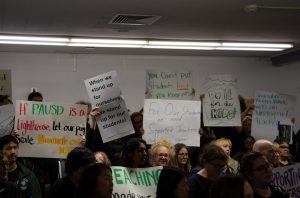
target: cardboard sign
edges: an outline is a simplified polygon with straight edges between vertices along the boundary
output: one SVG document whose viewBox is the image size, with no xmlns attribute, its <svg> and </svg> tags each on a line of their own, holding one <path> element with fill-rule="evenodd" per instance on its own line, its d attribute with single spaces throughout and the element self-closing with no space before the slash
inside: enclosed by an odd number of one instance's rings
<svg viewBox="0 0 300 198">
<path fill-rule="evenodd" d="M 113 193 L 113 198 L 121 198 L 125 197 L 138 198 L 156 198 L 156 191 L 159 177 L 162 167 L 160 166 L 156 167 L 142 168 L 128 168 L 117 166 L 112 166 L 113 184 L 114 182 Z"/>
<path fill-rule="evenodd" d="M 145 130 L 144 139 L 150 144 L 154 143 L 157 138 L 165 137 L 173 141 L 173 143 L 183 143 L 189 146 L 200 146 L 200 136 L 198 132 L 200 127 L 201 105 L 200 101 L 193 101 L 169 100 L 145 99 L 144 104 L 144 113 L 143 126 Z"/>
<path fill-rule="evenodd" d="M 86 133 L 87 105 L 50 103 L 23 101 L 19 100 L 16 102 L 15 119 L 15 129 L 17 133 L 16 137 L 19 141 L 19 156 L 24 157 L 56 158 L 66 158 L 66 156 L 74 147 L 79 146 L 82 138 Z"/>
<path fill-rule="evenodd" d="M 287 137 L 288 140 L 291 140 L 292 131 L 291 127 L 293 126 L 292 119 L 294 116 L 294 110 L 296 102 L 296 97 L 294 96 L 287 95 L 270 92 L 259 91 L 255 93 L 255 108 L 253 113 L 252 124 L 252 135 L 257 139 L 267 139 L 271 141 L 276 140 L 276 136 Z M 283 130 L 288 129 L 290 130 Z"/>
<path fill-rule="evenodd" d="M 240 105 L 237 91 L 236 86 L 236 80 L 230 75 L 214 75 L 207 78 L 206 90 L 204 99 L 203 104 L 203 116 L 204 126 L 241 126 L 241 118 Z"/>
<path fill-rule="evenodd" d="M 14 125 L 14 108 L 12 104 L 7 104 L 9 105 L 0 106 L 0 137 L 2 137 L 11 133 L 12 130 Z"/>
<path fill-rule="evenodd" d="M 193 98 L 192 85 L 192 75 L 190 71 L 163 71 L 147 70 L 146 75 L 146 98 L 151 99 L 163 99 L 188 100 Z"/>
<path fill-rule="evenodd" d="M 116 71 L 112 71 L 86 80 L 85 81 L 86 88 L 91 102 L 95 107 L 99 107 L 100 115 L 96 119 L 101 135 L 102 139 L 104 143 L 127 136 L 134 133 L 134 130 L 129 116 L 127 112 L 127 108 L 120 89 Z"/>
</svg>

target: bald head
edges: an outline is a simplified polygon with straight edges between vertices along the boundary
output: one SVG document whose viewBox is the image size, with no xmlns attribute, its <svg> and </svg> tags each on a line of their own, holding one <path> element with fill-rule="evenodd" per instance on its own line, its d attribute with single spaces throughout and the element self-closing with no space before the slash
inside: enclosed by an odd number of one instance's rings
<svg viewBox="0 0 300 198">
<path fill-rule="evenodd" d="M 272 142 L 268 140 L 262 139 L 260 139 L 255 142 L 253 146 L 253 151 L 256 152 L 263 154 L 267 159 L 269 162 L 275 166 L 277 163 L 277 157 L 276 155 L 274 146 Z"/>
</svg>

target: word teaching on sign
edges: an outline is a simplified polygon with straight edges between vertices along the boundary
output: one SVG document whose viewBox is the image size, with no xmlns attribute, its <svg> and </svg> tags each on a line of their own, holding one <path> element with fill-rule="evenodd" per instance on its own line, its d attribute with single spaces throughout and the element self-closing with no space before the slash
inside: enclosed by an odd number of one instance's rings
<svg viewBox="0 0 300 198">
<path fill-rule="evenodd" d="M 87 105 L 51 103 L 36 102 L 17 100 L 15 112 L 15 129 L 17 133 L 16 138 L 18 139 L 20 148 L 19 155 L 23 157 L 57 158 L 65 158 L 69 151 L 75 147 L 80 145 L 80 141 L 86 132 L 87 110 Z"/>
<path fill-rule="evenodd" d="M 204 126 L 241 126 L 241 116 L 240 107 L 238 95 L 236 87 L 236 80 L 230 75 L 214 75 L 207 78 L 206 90 L 204 99 L 203 103 L 203 110 Z"/>
<path fill-rule="evenodd" d="M 153 99 L 174 99 L 178 100 L 182 99 L 184 100 L 188 100 L 193 98 L 192 85 L 192 77 L 191 72 L 187 71 L 161 71 L 147 70 L 146 73 L 146 98 Z"/>
<path fill-rule="evenodd" d="M 154 143 L 157 138 L 167 138 L 177 143 L 183 143 L 189 146 L 200 146 L 200 136 L 198 132 L 200 127 L 201 105 L 200 101 L 167 100 L 149 99 L 144 99 L 144 113 L 143 126 L 145 130 L 144 139 L 150 144 Z"/>
</svg>

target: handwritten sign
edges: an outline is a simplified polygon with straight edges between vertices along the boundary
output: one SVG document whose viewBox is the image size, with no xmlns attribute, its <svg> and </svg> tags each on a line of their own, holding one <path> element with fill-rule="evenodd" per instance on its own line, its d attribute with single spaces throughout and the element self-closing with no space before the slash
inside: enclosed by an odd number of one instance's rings
<svg viewBox="0 0 300 198">
<path fill-rule="evenodd" d="M 272 184 L 276 186 L 279 186 L 288 191 L 291 197 L 294 198 L 300 197 L 300 164 L 295 164 L 297 165 L 292 165 L 273 169 Z"/>
<path fill-rule="evenodd" d="M 170 100 L 144 99 L 144 113 L 143 126 L 145 130 L 144 139 L 150 144 L 154 143 L 156 139 L 161 137 L 165 137 L 171 140 L 175 143 L 183 143 L 189 146 L 200 146 L 200 135 L 197 133 L 200 127 L 201 105 L 200 101 L 192 101 Z"/>
<path fill-rule="evenodd" d="M 25 101 L 17 100 L 15 114 L 16 115 L 15 122 L 15 129 L 17 132 L 16 136 L 19 142 L 19 156 L 26 157 L 56 158 L 66 158 L 66 156 L 74 147 L 79 146 L 82 138 L 86 132 L 87 110 L 87 105 L 69 104 L 68 106 L 67 104 L 36 102 Z"/>
<path fill-rule="evenodd" d="M 14 108 L 12 104 L 10 104 L 8 105 L 0 106 L 0 137 L 10 134 L 11 130 L 12 131 L 14 124 Z"/>
<path fill-rule="evenodd" d="M 279 129 L 282 124 L 288 125 L 292 125 L 291 121 L 294 116 L 294 110 L 296 102 L 296 97 L 294 96 L 287 95 L 270 92 L 259 91 L 255 93 L 255 108 L 253 113 L 252 126 L 252 135 L 257 139 L 267 139 L 273 141 L 279 134 Z"/>
<path fill-rule="evenodd" d="M 156 191 L 159 177 L 162 167 L 160 166 L 156 167 L 142 168 L 128 168 L 117 166 L 112 166 L 113 180 L 114 185 L 112 198 L 117 198 L 129 197 L 134 198 L 156 198 Z"/>
<path fill-rule="evenodd" d="M 0 95 L 7 95 L 12 96 L 12 92 L 11 79 L 11 70 L 0 70 Z"/>
<path fill-rule="evenodd" d="M 148 70 L 146 73 L 146 98 L 151 99 L 165 99 L 188 100 L 193 98 L 192 87 L 192 75 L 190 71 L 160 71 Z"/>
<path fill-rule="evenodd" d="M 107 73 L 85 80 L 86 89 L 87 89 L 91 103 L 95 106 L 100 108 L 100 116 L 98 116 L 96 120 L 101 134 L 102 139 L 104 143 L 135 133 L 129 116 L 127 112 L 127 108 L 120 89 L 116 71 L 112 71 Z"/>
<path fill-rule="evenodd" d="M 203 104 L 203 117 L 205 126 L 241 126 L 241 118 L 240 105 L 237 91 L 236 86 L 236 80 L 230 75 L 214 75 L 207 78 L 206 90 L 204 99 Z"/>
</svg>

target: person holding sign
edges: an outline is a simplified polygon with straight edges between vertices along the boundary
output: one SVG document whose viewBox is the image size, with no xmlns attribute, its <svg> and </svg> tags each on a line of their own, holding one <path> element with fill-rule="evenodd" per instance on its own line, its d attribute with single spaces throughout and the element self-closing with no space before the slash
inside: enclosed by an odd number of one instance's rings
<svg viewBox="0 0 300 198">
<path fill-rule="evenodd" d="M 291 196 L 286 192 L 282 189 L 283 188 L 273 186 L 271 185 L 272 179 L 272 170 L 273 166 L 267 159 L 263 154 L 256 152 L 252 152 L 243 156 L 240 162 L 240 172 L 246 179 L 251 185 L 254 191 L 254 198 L 264 198 L 268 197 L 273 198 L 288 198 Z"/>
</svg>

